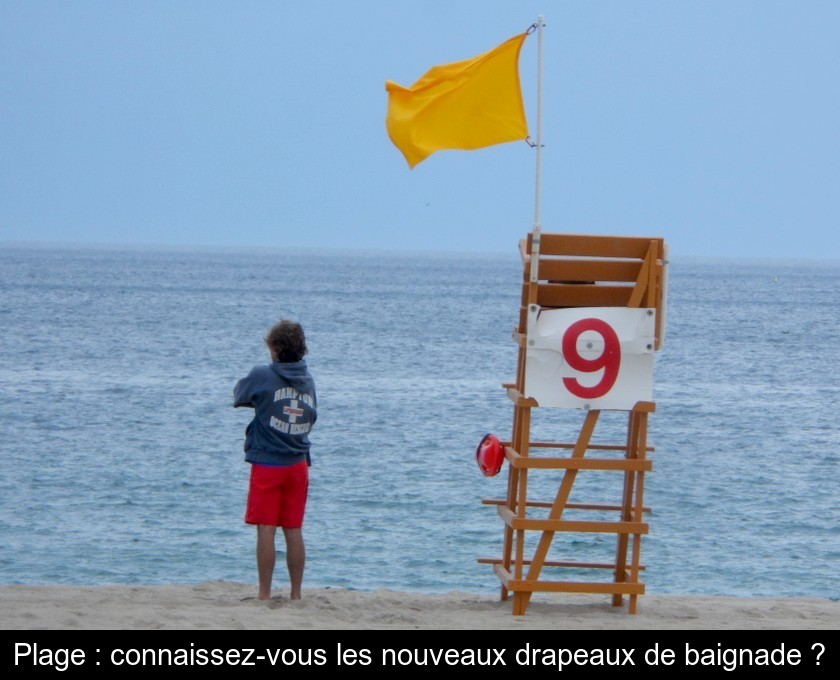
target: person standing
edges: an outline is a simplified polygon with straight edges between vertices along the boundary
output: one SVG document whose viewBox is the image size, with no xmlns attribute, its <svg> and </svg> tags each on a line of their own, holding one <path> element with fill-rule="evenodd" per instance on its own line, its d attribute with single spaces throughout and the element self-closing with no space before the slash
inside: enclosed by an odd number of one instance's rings
<svg viewBox="0 0 840 680">
<path fill-rule="evenodd" d="M 300 599 L 305 563 L 305 547 L 302 530 L 307 501 L 311 460 L 309 434 L 317 419 L 317 403 L 315 385 L 304 357 L 308 353 L 304 331 L 299 323 L 283 318 L 272 327 L 264 339 L 271 357 L 272 364 L 254 366 L 247 376 L 238 381 L 234 388 L 233 406 L 254 408 L 254 417 L 246 428 L 244 445 L 245 459 L 251 466 L 245 522 L 256 526 L 257 536 L 256 555 L 259 585 L 258 597 L 262 600 L 270 599 L 276 556 L 275 539 L 277 527 L 282 528 L 285 541 L 291 600 Z"/>
</svg>

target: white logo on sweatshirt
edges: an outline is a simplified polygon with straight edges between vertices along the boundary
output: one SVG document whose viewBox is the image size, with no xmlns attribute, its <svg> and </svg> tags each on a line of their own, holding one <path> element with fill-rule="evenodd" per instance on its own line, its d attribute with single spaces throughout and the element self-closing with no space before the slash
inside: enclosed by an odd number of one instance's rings
<svg viewBox="0 0 840 680">
<path fill-rule="evenodd" d="M 298 400 L 291 400 L 289 405 L 283 407 L 282 411 L 284 415 L 288 416 L 288 421 L 291 423 L 295 423 L 298 417 L 303 417 L 304 413 L 304 410 L 298 406 Z"/>
<path fill-rule="evenodd" d="M 275 391 L 274 398 L 274 402 L 285 400 L 299 400 L 310 407 L 314 407 L 314 401 L 312 395 L 298 392 L 297 390 L 291 387 L 284 387 Z"/>
<path fill-rule="evenodd" d="M 311 429 L 311 422 L 298 423 L 296 419 L 305 417 L 305 411 L 301 406 L 300 402 L 312 406 L 313 402 L 311 395 L 299 393 L 292 388 L 283 388 L 276 391 L 274 401 L 286 400 L 289 402 L 281 407 L 281 417 L 271 416 L 269 423 L 271 427 L 283 433 L 295 435 L 308 433 Z"/>
</svg>

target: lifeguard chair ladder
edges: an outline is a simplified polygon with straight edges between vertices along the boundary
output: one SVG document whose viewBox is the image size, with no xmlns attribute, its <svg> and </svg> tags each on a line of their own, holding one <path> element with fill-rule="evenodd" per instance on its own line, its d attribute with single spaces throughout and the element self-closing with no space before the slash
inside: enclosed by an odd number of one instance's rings
<svg viewBox="0 0 840 680">
<path fill-rule="evenodd" d="M 564 309 L 563 314 L 589 317 L 607 316 L 626 308 L 635 319 L 646 313 L 649 334 L 640 353 L 647 352 L 651 375 L 653 354 L 664 342 L 667 277 L 666 245 L 662 238 L 595 236 L 543 233 L 535 231 L 519 244 L 524 269 L 519 323 L 513 334 L 519 350 L 515 383 L 503 385 L 514 406 L 512 439 L 504 443 L 508 470 L 507 496 L 503 499 L 483 499 L 483 504 L 496 505 L 504 526 L 502 558 L 479 558 L 478 562 L 492 564 L 501 584 L 501 599 L 506 601 L 513 592 L 513 615 L 524 615 L 534 592 L 598 593 L 612 595 L 612 605 L 621 607 L 624 595 L 629 596 L 629 613 L 636 614 L 638 597 L 646 591 L 640 577 L 641 537 L 650 530 L 644 518 L 644 478 L 653 465 L 646 455 L 653 450 L 647 443 L 648 415 L 656 410 L 650 398 L 624 405 L 599 407 L 599 400 L 571 399 L 571 408 L 582 408 L 586 415 L 575 442 L 531 441 L 532 409 L 562 405 L 565 379 L 546 383 L 532 351 L 529 367 L 529 349 L 541 343 L 536 323 L 547 310 Z M 614 559 L 608 563 L 547 559 L 553 540 L 557 532 L 612 533 L 616 535 Z M 617 504 L 568 502 L 579 471 L 617 471 L 623 475 L 622 497 Z M 591 441 L 603 409 L 627 413 L 626 441 L 599 445 Z M 560 470 L 561 480 L 554 501 L 536 501 L 528 498 L 528 477 L 540 470 Z M 547 580 L 543 568 L 566 568 L 598 575 L 612 569 L 612 580 Z M 594 521 L 567 520 L 565 510 L 580 511 L 594 510 L 614 519 Z M 526 535 L 540 535 L 532 557 L 526 557 Z M 537 399 L 528 379 L 535 384 L 542 379 Z M 555 383 L 559 397 L 553 397 Z M 587 456 L 591 450 L 601 455 Z"/>
</svg>

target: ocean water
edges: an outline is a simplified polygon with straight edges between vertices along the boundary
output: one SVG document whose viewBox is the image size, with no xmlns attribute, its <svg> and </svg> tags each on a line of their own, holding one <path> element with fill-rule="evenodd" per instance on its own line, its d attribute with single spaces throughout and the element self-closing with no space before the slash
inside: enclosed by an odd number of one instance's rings
<svg viewBox="0 0 840 680">
<path fill-rule="evenodd" d="M 231 408 L 232 385 L 255 364 L 267 361 L 262 335 L 280 316 L 299 319 L 308 333 L 310 367 L 319 387 L 319 420 L 312 434 L 312 481 L 305 531 L 308 559 L 304 586 L 437 592 L 497 593 L 498 579 L 478 558 L 500 556 L 502 521 L 481 499 L 504 496 L 506 475 L 484 478 L 474 461 L 475 447 L 486 432 L 509 437 L 513 410 L 500 384 L 513 379 L 517 352 L 511 336 L 518 315 L 521 269 L 515 247 L 507 254 L 178 249 L 0 244 L 0 583 L 55 584 L 161 584 L 223 579 L 255 583 L 254 530 L 243 522 L 248 470 L 241 447 L 250 412 Z M 645 481 L 650 530 L 641 547 L 648 593 L 840 597 L 840 380 L 840 262 L 675 259 L 671 261 L 666 340 L 653 369 L 656 410 L 648 425 L 654 468 Z M 544 409 L 534 432 L 573 441 L 583 419 L 578 410 Z M 567 557 L 590 559 L 606 546 L 598 538 L 562 538 Z M 580 490 L 614 503 L 620 497 L 608 477 L 594 473 L 588 487 L 579 476 Z M 604 433 L 621 432 L 623 414 L 604 413 Z M 532 496 L 556 492 L 556 480 L 532 481 Z M 281 558 L 275 580 L 279 589 L 286 580 Z"/>
</svg>

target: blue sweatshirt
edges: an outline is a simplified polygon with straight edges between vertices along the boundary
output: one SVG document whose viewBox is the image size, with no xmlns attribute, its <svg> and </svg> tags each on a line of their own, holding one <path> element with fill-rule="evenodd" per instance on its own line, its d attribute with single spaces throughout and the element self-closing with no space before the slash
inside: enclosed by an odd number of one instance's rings
<svg viewBox="0 0 840 680">
<path fill-rule="evenodd" d="M 253 407 L 256 413 L 246 429 L 244 448 L 246 461 L 253 463 L 288 466 L 304 460 L 310 463 L 310 443 L 308 435 L 317 418 L 317 404 L 314 381 L 308 370 L 305 359 L 294 363 L 275 362 L 269 365 L 255 366 L 246 377 L 238 381 L 234 388 L 233 407 Z"/>
</svg>

